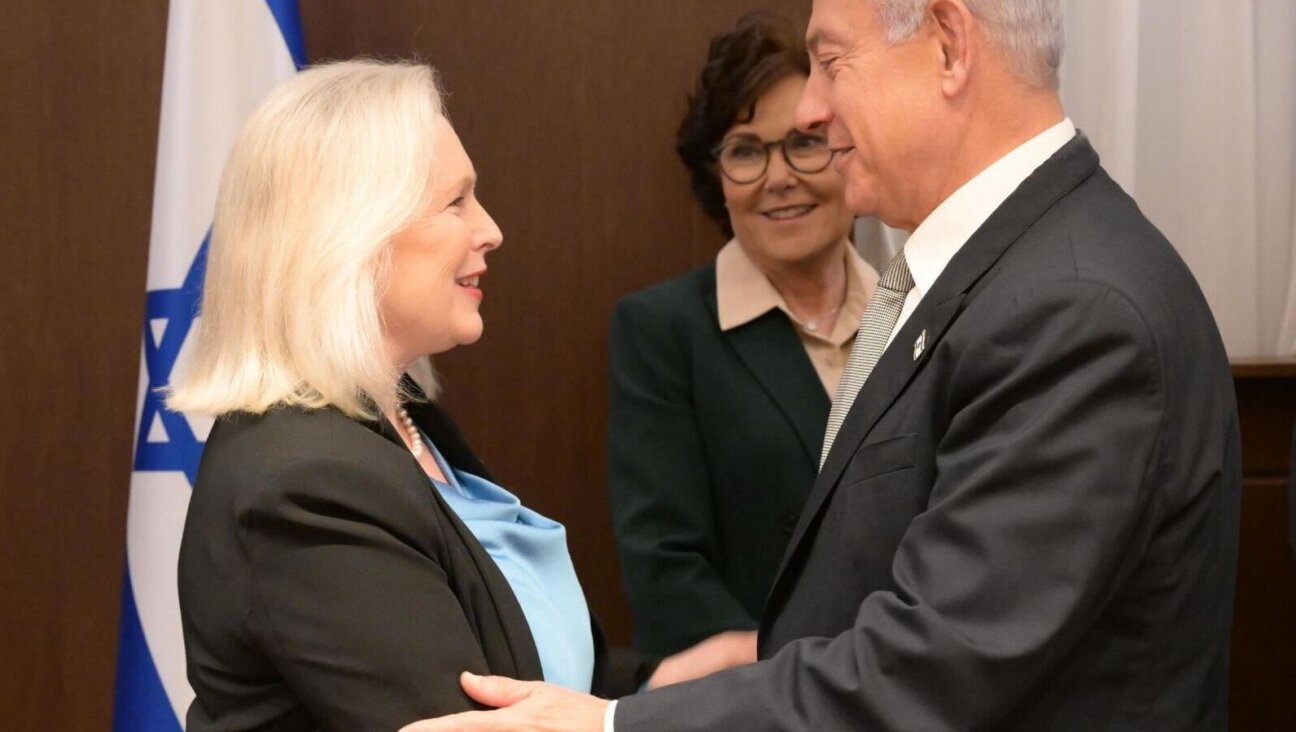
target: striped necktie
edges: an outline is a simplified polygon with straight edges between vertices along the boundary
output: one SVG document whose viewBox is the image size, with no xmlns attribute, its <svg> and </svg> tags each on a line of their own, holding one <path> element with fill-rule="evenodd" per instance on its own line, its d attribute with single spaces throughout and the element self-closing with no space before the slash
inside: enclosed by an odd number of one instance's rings
<svg viewBox="0 0 1296 732">
<path fill-rule="evenodd" d="M 915 286 L 902 249 L 892 260 L 881 279 L 862 317 L 848 361 L 838 385 L 827 423 L 820 463 L 822 468 L 846 415 L 884 350 L 898 319 L 907 293 Z"/>
</svg>

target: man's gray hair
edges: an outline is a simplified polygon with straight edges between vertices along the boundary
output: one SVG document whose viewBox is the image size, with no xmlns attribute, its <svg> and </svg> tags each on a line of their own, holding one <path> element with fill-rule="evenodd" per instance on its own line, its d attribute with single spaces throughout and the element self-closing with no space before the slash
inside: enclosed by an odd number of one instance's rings
<svg viewBox="0 0 1296 732">
<path fill-rule="evenodd" d="M 1064 49 L 1061 0 L 964 0 L 968 8 L 980 22 L 991 42 L 1000 48 L 1011 67 L 1023 81 L 1037 87 L 1057 89 L 1058 73 Z M 889 42 L 900 43 L 910 38 L 921 25 L 929 0 L 871 0 L 878 13 Z"/>
</svg>

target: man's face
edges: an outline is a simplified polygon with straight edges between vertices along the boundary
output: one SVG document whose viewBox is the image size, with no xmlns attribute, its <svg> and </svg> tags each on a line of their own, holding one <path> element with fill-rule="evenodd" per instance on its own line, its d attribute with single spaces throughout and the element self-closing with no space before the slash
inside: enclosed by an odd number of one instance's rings
<svg viewBox="0 0 1296 732">
<path fill-rule="evenodd" d="M 890 225 L 911 230 L 925 216 L 923 192 L 930 187 L 930 177 L 939 174 L 942 99 L 938 75 L 942 61 L 940 44 L 933 39 L 927 21 L 910 40 L 890 46 L 870 0 L 815 0 L 807 34 L 812 72 L 797 109 L 796 124 L 805 129 L 817 126 L 826 129 L 829 146 L 837 151 L 833 162 L 845 180 L 846 205 L 857 215 L 876 215 Z"/>
</svg>

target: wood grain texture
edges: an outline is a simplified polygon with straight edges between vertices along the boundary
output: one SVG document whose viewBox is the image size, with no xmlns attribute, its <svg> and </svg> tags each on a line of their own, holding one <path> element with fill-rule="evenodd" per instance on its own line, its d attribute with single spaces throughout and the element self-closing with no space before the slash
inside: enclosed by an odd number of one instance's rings
<svg viewBox="0 0 1296 732">
<path fill-rule="evenodd" d="M 1235 731 L 1296 729 L 1296 628 L 1296 562 L 1292 557 L 1288 508 L 1288 480 L 1293 430 L 1296 426 L 1296 377 L 1289 375 L 1293 365 L 1267 364 L 1264 369 L 1234 368 L 1242 437 L 1244 475 L 1237 585 L 1230 662 L 1230 725 Z"/>
<path fill-rule="evenodd" d="M 107 729 L 110 721 L 135 401 L 139 380 L 140 339 L 166 10 L 165 0 L 127 3 L 7 3 L 0 29 L 0 94 L 4 133 L 0 143 L 0 304 L 5 320 L 0 376 L 6 395 L 6 416 L 0 436 L 0 639 L 0 715 L 5 729 Z"/>
</svg>

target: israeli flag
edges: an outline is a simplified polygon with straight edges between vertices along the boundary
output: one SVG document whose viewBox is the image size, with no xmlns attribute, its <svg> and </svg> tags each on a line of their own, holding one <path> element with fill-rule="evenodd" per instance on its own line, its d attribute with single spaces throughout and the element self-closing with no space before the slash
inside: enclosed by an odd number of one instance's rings
<svg viewBox="0 0 1296 732">
<path fill-rule="evenodd" d="M 178 732 L 194 695 L 187 682 L 177 590 L 177 559 L 183 523 L 204 440 L 211 428 L 211 420 L 190 419 L 167 410 L 156 390 L 169 382 L 174 367 L 186 358 L 186 342 L 198 315 L 207 239 L 221 170 L 243 121 L 275 85 L 306 64 L 297 0 L 170 0 L 147 283 L 148 291 L 139 389 L 137 435 L 128 509 L 126 578 L 124 585 L 113 725 L 114 732 Z"/>
</svg>

